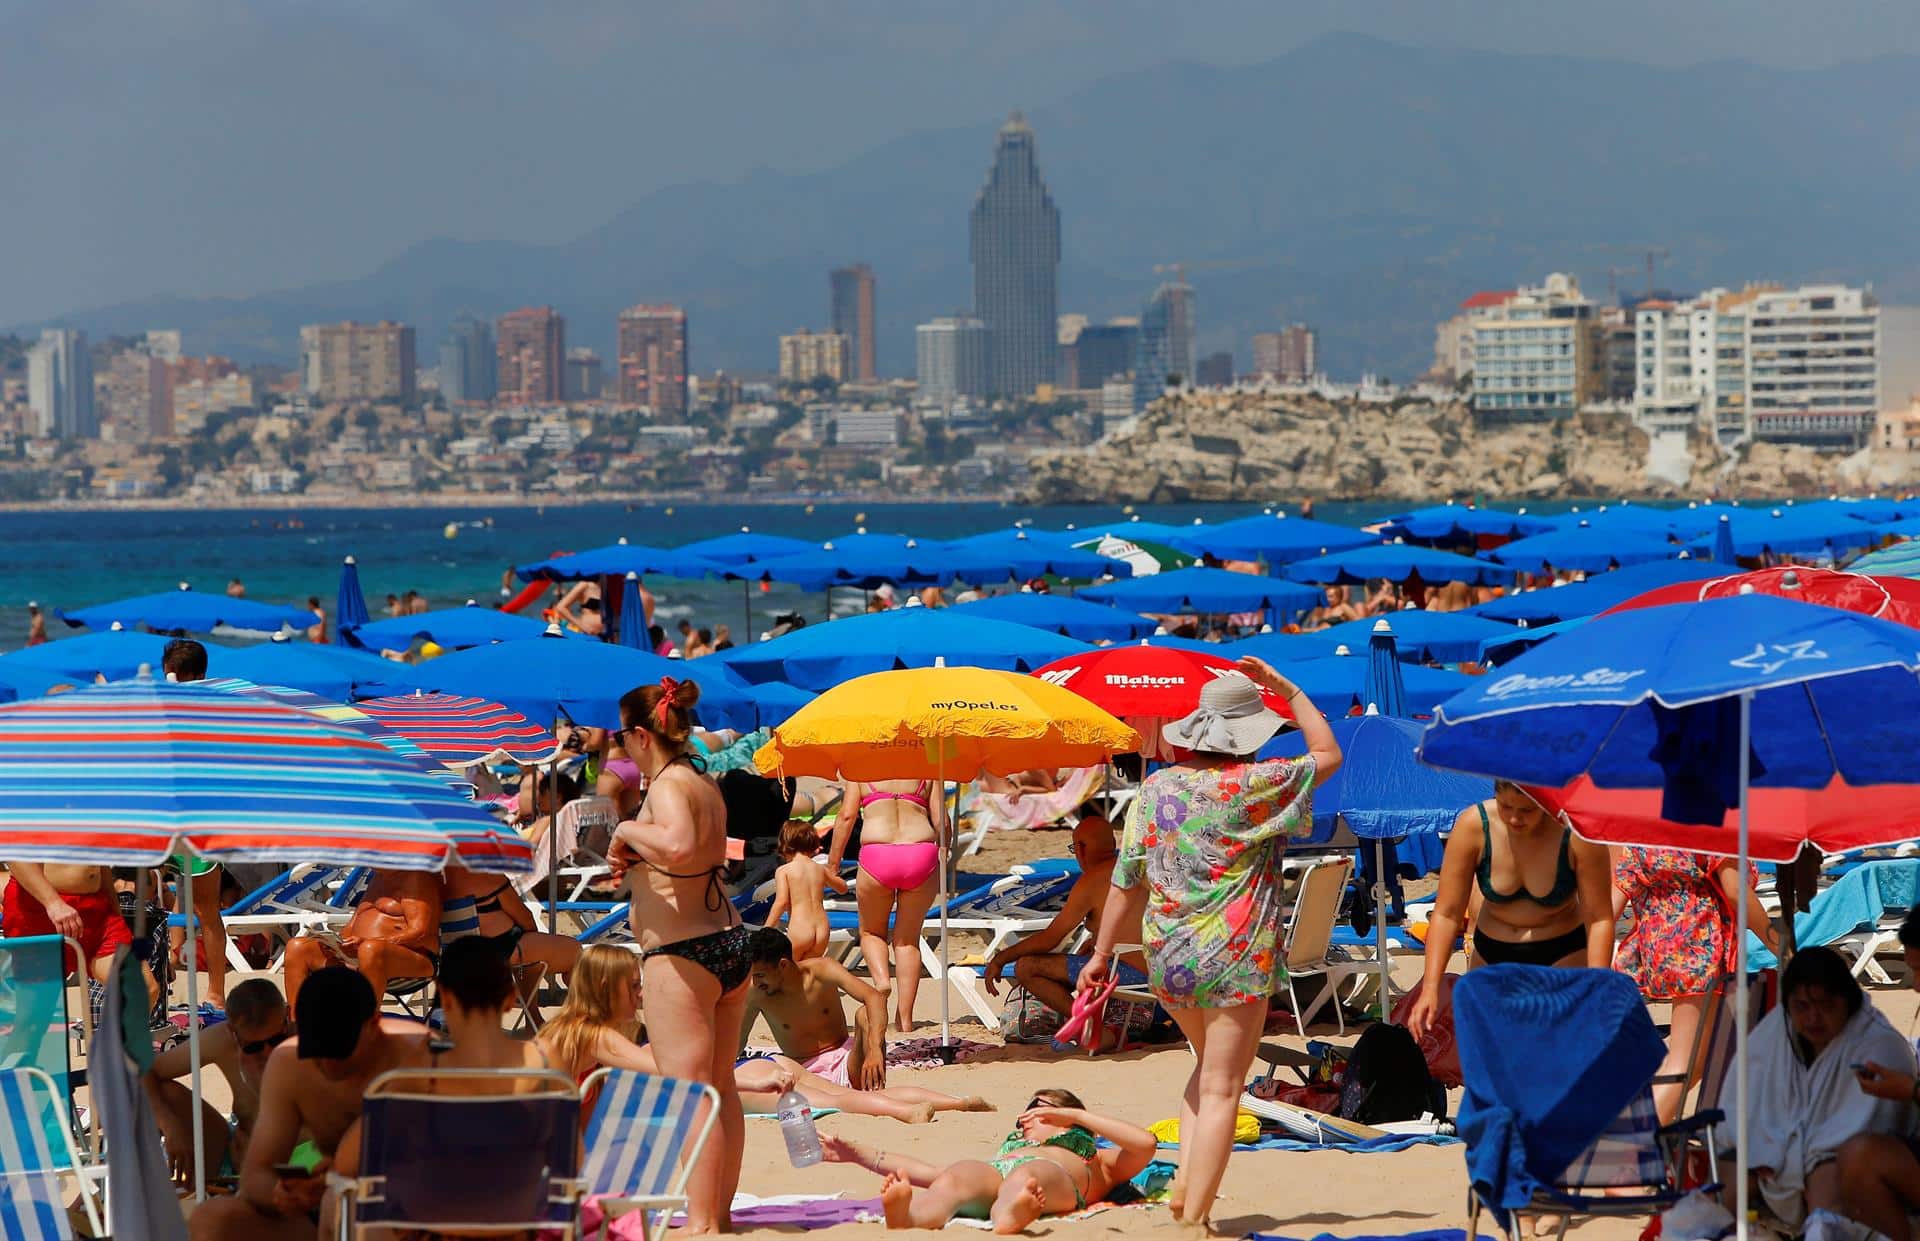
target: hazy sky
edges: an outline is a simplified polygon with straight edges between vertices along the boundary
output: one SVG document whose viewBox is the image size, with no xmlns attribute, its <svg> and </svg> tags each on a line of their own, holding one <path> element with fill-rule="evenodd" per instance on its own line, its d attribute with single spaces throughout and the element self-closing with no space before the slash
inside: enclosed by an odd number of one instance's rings
<svg viewBox="0 0 1920 1241">
<path fill-rule="evenodd" d="M 796 171 L 829 166 L 885 139 L 932 126 L 991 122 L 1012 107 L 1052 100 L 1102 76 L 1167 61 L 1257 63 L 1330 31 L 1356 30 L 1407 43 L 1626 59 L 1674 66 L 1730 57 L 1805 68 L 1920 49 L 1920 5 L 1902 0 L 1619 0 L 1603 5 L 1544 0 L 1048 0 L 839 0 L 704 0 L 677 6 L 622 0 L 325 0 L 125 0 L 0 0 L 0 323 L 158 294 L 246 293 L 363 273 L 412 242 L 431 237 L 563 240 L 596 225 L 644 193 L 700 178 L 729 178 L 761 164 Z"/>
</svg>

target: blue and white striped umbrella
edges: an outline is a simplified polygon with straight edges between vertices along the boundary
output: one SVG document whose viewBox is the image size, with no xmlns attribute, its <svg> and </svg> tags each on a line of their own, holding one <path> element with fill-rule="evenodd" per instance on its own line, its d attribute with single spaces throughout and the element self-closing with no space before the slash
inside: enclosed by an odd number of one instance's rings
<svg viewBox="0 0 1920 1241">
<path fill-rule="evenodd" d="M 531 847 L 492 816 L 365 733 L 290 705 L 203 684 L 176 684 L 140 679 L 0 707 L 0 857 L 150 867 L 171 854 L 190 853 L 221 862 L 294 863 L 320 861 L 385 868 L 437 871 L 456 862 L 478 871 L 515 872 L 531 870 Z"/>
</svg>

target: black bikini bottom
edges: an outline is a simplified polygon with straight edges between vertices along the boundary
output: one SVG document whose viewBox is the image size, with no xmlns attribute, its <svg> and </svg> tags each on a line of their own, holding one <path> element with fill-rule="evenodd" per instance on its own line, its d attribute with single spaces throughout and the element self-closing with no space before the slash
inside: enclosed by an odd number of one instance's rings
<svg viewBox="0 0 1920 1241">
<path fill-rule="evenodd" d="M 1546 940 L 1516 942 L 1497 939 L 1483 933 L 1475 933 L 1474 950 L 1486 964 L 1516 963 L 1551 967 L 1573 953 L 1583 951 L 1587 943 L 1587 932 L 1584 926 Z"/>
<path fill-rule="evenodd" d="M 664 955 L 682 958 L 702 967 L 715 977 L 724 993 L 732 991 L 746 981 L 750 971 L 749 940 L 753 930 L 742 925 L 646 950 L 642 960 Z"/>
</svg>

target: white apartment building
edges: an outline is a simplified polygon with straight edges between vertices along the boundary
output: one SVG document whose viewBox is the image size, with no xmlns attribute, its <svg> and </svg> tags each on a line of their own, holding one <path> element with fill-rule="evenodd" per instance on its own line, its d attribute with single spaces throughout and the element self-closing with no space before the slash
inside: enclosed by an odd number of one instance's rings
<svg viewBox="0 0 1920 1241">
<path fill-rule="evenodd" d="M 840 447 L 892 448 L 898 445 L 901 411 L 894 409 L 838 409 L 833 416 L 836 444 Z"/>
<path fill-rule="evenodd" d="M 1483 421 L 1497 423 L 1530 421 L 1569 416 L 1598 394 L 1597 306 L 1583 295 L 1574 276 L 1554 272 L 1540 287 L 1523 288 L 1474 322 L 1473 399 L 1475 414 Z"/>
</svg>

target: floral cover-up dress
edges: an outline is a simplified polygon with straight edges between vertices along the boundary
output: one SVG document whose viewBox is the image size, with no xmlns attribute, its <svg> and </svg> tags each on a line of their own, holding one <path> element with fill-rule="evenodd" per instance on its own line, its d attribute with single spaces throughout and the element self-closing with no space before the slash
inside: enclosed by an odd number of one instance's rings
<svg viewBox="0 0 1920 1241">
<path fill-rule="evenodd" d="M 1146 777 L 1130 813 L 1111 881 L 1116 888 L 1131 889 L 1144 880 L 1150 885 L 1142 926 L 1151 989 L 1164 1008 L 1222 1008 L 1269 999 L 1282 964 L 1277 950 L 1282 920 L 1282 861 L 1288 839 L 1309 837 L 1312 827 L 1311 789 L 1317 769 L 1310 756 L 1207 768 L 1169 767 Z"/>
<path fill-rule="evenodd" d="M 1712 864 L 1681 850 L 1623 847 L 1614 872 L 1614 882 L 1634 911 L 1633 927 L 1617 948 L 1613 968 L 1634 979 L 1644 996 L 1655 1000 L 1707 994 L 1717 974 L 1731 970 L 1734 926 Z M 1757 878 L 1757 872 L 1750 870 L 1749 884 Z"/>
</svg>

